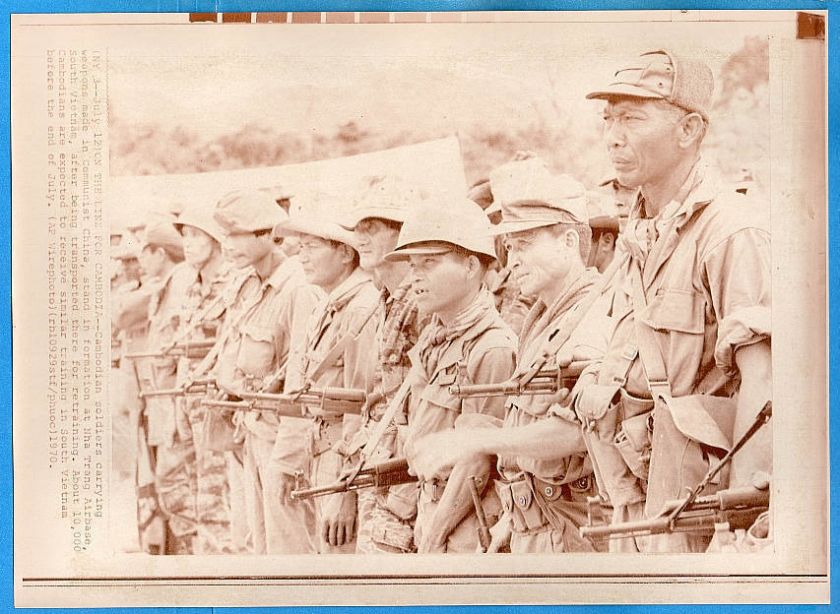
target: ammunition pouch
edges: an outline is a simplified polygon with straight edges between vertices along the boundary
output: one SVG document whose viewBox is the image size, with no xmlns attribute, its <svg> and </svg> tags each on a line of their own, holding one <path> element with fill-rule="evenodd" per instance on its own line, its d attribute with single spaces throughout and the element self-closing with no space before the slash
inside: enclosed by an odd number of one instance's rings
<svg viewBox="0 0 840 614">
<path fill-rule="evenodd" d="M 638 471 L 643 472 L 644 463 L 641 458 L 645 451 L 637 452 L 632 449 L 633 445 L 624 441 L 644 442 L 644 437 L 639 433 L 642 419 L 624 426 L 622 422 L 635 416 L 625 413 L 630 411 L 640 415 L 651 410 L 653 401 L 647 401 L 647 408 L 631 404 L 635 397 L 630 397 L 626 408 L 619 384 L 594 384 L 584 388 L 575 400 L 574 409 L 584 427 L 584 440 L 595 473 L 602 498 L 608 499 L 615 505 L 625 505 L 644 500 L 644 490 L 638 476 L 630 470 L 630 465 L 624 457 L 639 457 L 638 462 L 632 463 Z M 620 450 L 616 443 L 618 438 L 630 450 Z"/>
<path fill-rule="evenodd" d="M 411 524 L 394 519 L 390 519 L 386 521 L 373 523 L 371 530 L 371 540 L 379 546 L 391 551 L 406 553 L 412 553 L 416 551 L 414 543 L 414 528 Z"/>
<path fill-rule="evenodd" d="M 626 416 L 620 423 L 614 439 L 614 444 L 630 471 L 641 480 L 648 480 L 651 449 L 651 434 L 653 426 L 653 401 L 632 396 L 621 390 L 621 415 Z"/>
<path fill-rule="evenodd" d="M 703 479 L 711 466 L 717 463 L 731 448 L 737 401 L 731 398 L 706 395 L 690 395 L 681 397 L 661 397 L 657 400 L 653 420 L 652 447 L 645 514 L 650 518 L 660 512 L 667 501 L 683 497 L 687 489 L 691 489 Z M 710 494 L 728 486 L 728 467 L 700 494 Z"/>
<path fill-rule="evenodd" d="M 501 502 L 502 509 L 509 514 L 514 532 L 521 533 L 538 532 L 550 529 L 562 529 L 551 510 L 552 506 L 561 501 L 571 502 L 577 499 L 584 500 L 594 487 L 592 475 L 584 476 L 573 482 L 559 485 L 544 481 L 526 473 L 522 478 L 509 482 L 498 480 L 495 483 L 496 492 Z M 561 512 L 558 517 L 566 517 Z"/>
</svg>

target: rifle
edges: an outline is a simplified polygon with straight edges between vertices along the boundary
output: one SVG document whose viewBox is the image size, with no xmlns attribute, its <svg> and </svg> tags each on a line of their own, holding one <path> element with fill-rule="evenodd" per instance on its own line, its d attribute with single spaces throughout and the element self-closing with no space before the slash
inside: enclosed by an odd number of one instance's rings
<svg viewBox="0 0 840 614">
<path fill-rule="evenodd" d="M 585 361 L 571 363 L 567 368 L 554 368 L 538 370 L 527 382 L 517 378 L 495 384 L 455 385 L 450 386 L 450 393 L 460 398 L 468 398 L 552 394 L 564 388 L 571 388 L 581 373 L 590 363 Z"/>
<path fill-rule="evenodd" d="M 176 357 L 182 357 L 199 359 L 204 357 L 215 343 L 215 339 L 209 339 L 193 342 L 170 343 L 155 351 L 136 352 L 125 354 L 125 358 L 130 359 L 153 358 Z"/>
<path fill-rule="evenodd" d="M 165 397 L 177 397 L 194 394 L 204 394 L 214 390 L 215 378 L 206 378 L 196 379 L 187 385 L 175 388 L 141 391 L 139 395 L 142 398 Z"/>
<path fill-rule="evenodd" d="M 725 490 L 701 498 L 700 494 L 734 456 L 772 416 L 772 402 L 768 400 L 747 431 L 719 462 L 710 468 L 704 477 L 684 499 L 668 501 L 660 512 L 652 519 L 612 525 L 580 527 L 581 536 L 595 539 L 632 537 L 675 532 L 706 532 L 720 523 L 729 523 L 731 528 L 749 528 L 759 514 L 769 509 L 769 480 L 746 487 Z M 592 506 L 601 504 L 598 497 L 589 499 L 589 509 L 590 526 L 593 515 Z"/>
<path fill-rule="evenodd" d="M 368 488 L 385 487 L 416 482 L 418 478 L 408 473 L 408 464 L 405 458 L 399 458 L 386 461 L 358 471 L 351 480 L 339 480 L 331 484 L 303 489 L 293 490 L 291 494 L 292 499 L 299 500 Z"/>
<path fill-rule="evenodd" d="M 311 389 L 296 393 L 289 394 L 258 392 L 242 392 L 240 401 L 206 399 L 202 400 L 202 405 L 207 407 L 232 411 L 259 411 L 272 412 L 279 416 L 296 417 L 306 417 L 305 408 L 309 406 L 318 406 L 320 410 L 326 413 L 338 415 L 349 414 L 360 414 L 366 400 L 365 390 L 328 387 L 323 389 Z"/>
<path fill-rule="evenodd" d="M 726 523 L 730 529 L 748 529 L 760 514 L 769 509 L 769 481 L 759 485 L 727 489 L 708 496 L 696 497 L 690 505 L 684 508 L 687 498 L 667 501 L 661 512 L 654 518 L 611 525 L 591 526 L 584 526 L 579 529 L 582 537 L 597 540 L 645 536 L 676 532 L 713 533 L 719 524 Z M 593 513 L 592 506 L 603 505 L 600 498 L 593 497 L 589 499 L 590 519 Z M 672 519 L 671 514 L 682 508 L 680 515 Z"/>
</svg>

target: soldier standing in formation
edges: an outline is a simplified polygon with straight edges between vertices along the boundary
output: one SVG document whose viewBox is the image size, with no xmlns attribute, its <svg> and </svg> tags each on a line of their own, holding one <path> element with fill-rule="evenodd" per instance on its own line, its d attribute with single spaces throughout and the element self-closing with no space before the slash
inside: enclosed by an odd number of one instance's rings
<svg viewBox="0 0 840 614">
<path fill-rule="evenodd" d="M 379 309 L 376 315 L 376 330 L 378 358 L 371 388 L 372 392 L 360 430 L 346 451 L 352 465 L 358 462 L 358 453 L 366 445 L 410 370 L 408 351 L 415 345 L 428 318 L 419 313 L 407 261 L 386 261 L 385 256 L 395 249 L 405 217 L 423 201 L 419 191 L 390 177 L 374 177 L 341 224 L 354 232 L 360 256 L 360 268 L 372 273 L 375 285 L 380 289 Z M 414 551 L 414 520 L 416 513 L 417 485 L 404 483 L 376 492 L 371 489 L 361 491 L 358 496 L 358 524 L 357 553 L 389 552 L 402 553 Z M 374 464 L 402 454 L 401 434 L 407 423 L 407 415 L 403 406 L 385 430 L 382 438 L 365 461 Z"/>
<path fill-rule="evenodd" d="M 769 234 L 749 197 L 722 183 L 700 158 L 713 85 L 707 65 L 659 50 L 644 55 L 589 98 L 605 101 L 605 140 L 616 175 L 606 215 L 575 179 L 551 173 L 542 159 L 521 157 L 496 169 L 470 195 L 484 204 L 447 196 L 425 197 L 390 176 L 370 179 L 352 210 L 339 217 L 293 200 L 291 217 L 265 192 L 234 192 L 217 203 L 213 214 L 188 208 L 178 222 L 189 267 L 177 266 L 182 240 L 169 221 L 149 225 L 142 260 L 150 283 L 132 300 L 121 299 L 116 322 L 124 328 L 148 318 L 151 346 L 216 339 L 205 358 L 185 355 L 177 365 L 177 381 L 185 388 L 209 374 L 223 397 L 234 401 L 253 391 L 296 393 L 335 387 L 368 394 L 361 416 L 331 414 L 307 401 L 300 418 L 276 416 L 269 411 L 208 412 L 193 398 L 147 401 L 145 442 L 155 450 L 156 499 L 167 520 L 169 552 L 342 553 L 475 552 L 479 517 L 499 518 L 489 549 L 525 553 L 593 552 L 597 548 L 578 533 L 585 520 L 584 501 L 597 493 L 612 506 L 612 523 L 650 518 L 696 483 L 749 427 L 771 390 Z M 320 485 L 348 479 L 359 468 L 404 455 L 420 482 L 354 493 L 337 490 L 314 501 L 291 498 L 296 482 Z M 478 397 L 457 394 L 464 385 L 514 383 L 539 370 L 569 371 L 574 364 L 583 369 L 571 392 L 559 379 L 551 392 L 528 390 Z M 612 551 L 681 552 L 707 549 L 708 535 L 668 533 L 610 541 Z M 770 431 L 765 428 L 734 458 L 729 485 L 748 485 L 758 472 L 770 472 Z M 158 389 L 174 385 L 176 363 L 166 358 L 147 362 L 146 378 Z M 511 308 L 500 314 L 492 292 L 503 306 L 532 295 L 533 306 L 524 318 Z M 508 259 L 495 278 L 487 275 L 501 251 Z M 469 487 L 472 478 L 485 514 L 476 514 Z"/>
<path fill-rule="evenodd" d="M 408 259 L 418 308 L 432 317 L 415 346 L 409 353 L 412 365 L 408 378 L 411 383 L 406 444 L 408 450 L 425 435 L 455 428 L 460 418 L 464 424 L 488 423 L 503 418 L 503 399 L 493 398 L 462 400 L 452 395 L 450 388 L 459 379 L 467 383 L 494 383 L 506 380 L 512 374 L 515 357 L 515 338 L 510 328 L 500 317 L 490 294 L 483 282 L 486 273 L 495 256 L 489 221 L 480 207 L 470 200 L 449 199 L 429 203 L 412 211 L 400 232 L 397 248 L 386 257 L 391 260 Z M 419 552 L 473 552 L 477 547 L 476 524 L 467 476 L 478 475 L 487 484 L 490 464 L 481 459 L 470 466 L 458 467 L 459 471 L 421 482 L 415 530 L 415 541 Z"/>
<path fill-rule="evenodd" d="M 587 97 L 606 101 L 604 114 L 606 146 L 621 185 L 639 187 L 622 239 L 630 256 L 616 279 L 612 312 L 617 326 L 604 357 L 590 374 L 579 381 L 575 408 L 588 429 L 592 430 L 590 449 L 603 491 L 614 507 L 614 522 L 657 515 L 666 500 L 679 498 L 705 475 L 709 461 L 696 444 L 719 448 L 719 456 L 746 430 L 764 404 L 771 389 L 770 332 L 770 236 L 764 225 L 765 217 L 752 209 L 749 199 L 724 184 L 700 158 L 700 147 L 707 130 L 713 87 L 712 72 L 704 63 L 659 50 L 644 54 L 628 67 L 619 70 L 611 84 Z M 730 480 L 732 486 L 748 484 L 756 470 L 770 470 L 770 429 L 765 429 L 734 457 Z M 704 550 L 709 540 L 688 534 L 672 533 L 641 540 L 626 539 L 610 542 L 614 549 L 675 552 Z M 683 413 L 708 415 L 708 420 L 678 420 Z M 640 426 L 649 444 L 633 445 Z M 702 428 L 689 428 L 686 423 L 702 423 Z M 726 402 L 737 389 L 737 401 Z"/>
<path fill-rule="evenodd" d="M 368 274 L 359 267 L 359 259 L 354 234 L 337 224 L 309 212 L 291 216 L 274 231 L 279 234 L 296 234 L 299 239 L 299 257 L 308 281 L 321 289 L 325 296 L 311 314 L 305 341 L 303 358 L 298 367 L 297 379 L 303 386 L 317 388 L 332 387 L 367 390 L 375 369 L 375 314 L 377 310 L 379 295 Z M 336 416 L 323 413 L 312 405 L 306 409 L 312 418 L 309 437 L 310 447 L 307 455 L 299 460 L 311 482 L 318 484 L 336 480 L 342 472 L 344 457 L 333 448 L 341 442 L 350 440 L 360 426 L 360 417 L 350 415 Z M 315 500 L 315 542 L 320 553 L 354 553 L 357 522 L 357 502 L 355 493 L 338 493 Z"/>
</svg>

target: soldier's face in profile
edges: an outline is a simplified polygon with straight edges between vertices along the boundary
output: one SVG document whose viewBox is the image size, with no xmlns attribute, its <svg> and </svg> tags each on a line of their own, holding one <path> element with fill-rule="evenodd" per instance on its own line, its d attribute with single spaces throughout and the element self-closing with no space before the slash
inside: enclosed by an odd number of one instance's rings
<svg viewBox="0 0 840 614">
<path fill-rule="evenodd" d="M 679 143 L 679 120 L 686 114 L 675 107 L 657 104 L 650 100 L 626 98 L 613 100 L 606 105 L 603 115 L 604 123 L 604 134 L 610 158 L 618 179 L 623 186 L 634 187 L 659 183 L 667 177 L 680 152 Z"/>
<path fill-rule="evenodd" d="M 615 253 L 615 235 L 611 232 L 601 232 L 597 237 L 593 237 L 591 253 L 591 266 L 594 266 L 599 272 L 603 273 L 612 261 Z"/>
<path fill-rule="evenodd" d="M 236 233 L 228 234 L 225 240 L 225 252 L 227 256 L 237 268 L 241 268 L 257 262 L 267 255 L 268 251 L 272 249 L 272 243 L 269 237 L 265 236 L 259 237 L 251 232 L 246 233 Z"/>
<path fill-rule="evenodd" d="M 359 221 L 354 230 L 357 243 L 361 269 L 371 270 L 383 265 L 385 255 L 391 252 L 396 246 L 399 235 L 399 231 L 387 225 L 381 220 L 374 218 L 370 218 Z"/>
<path fill-rule="evenodd" d="M 182 229 L 183 244 L 184 256 L 187 263 L 196 268 L 200 268 L 211 259 L 214 251 L 218 246 L 215 240 L 205 232 L 195 227 L 185 225 Z"/>
<path fill-rule="evenodd" d="M 311 235 L 300 235 L 298 256 L 308 282 L 329 291 L 337 284 L 346 268 L 348 249 L 345 245 L 325 239 Z"/>
<path fill-rule="evenodd" d="M 142 275 L 146 278 L 154 278 L 158 277 L 162 274 L 166 258 L 165 252 L 163 249 L 150 246 L 145 246 L 141 251 L 139 258 L 139 262 Z"/>
<path fill-rule="evenodd" d="M 481 267 L 475 256 L 465 256 L 452 251 L 440 254 L 414 255 L 409 256 L 410 275 L 418 307 L 423 313 L 437 313 L 443 315 L 453 315 L 466 307 L 474 286 L 481 283 L 480 277 L 476 280 L 474 267 Z"/>
<path fill-rule="evenodd" d="M 555 233 L 549 226 L 510 234 L 505 237 L 505 243 L 508 250 L 508 265 L 511 269 L 521 290 L 525 294 L 543 296 L 548 288 L 556 287 L 562 284 L 568 272 L 570 259 L 579 255 L 577 243 L 563 233 Z"/>
</svg>

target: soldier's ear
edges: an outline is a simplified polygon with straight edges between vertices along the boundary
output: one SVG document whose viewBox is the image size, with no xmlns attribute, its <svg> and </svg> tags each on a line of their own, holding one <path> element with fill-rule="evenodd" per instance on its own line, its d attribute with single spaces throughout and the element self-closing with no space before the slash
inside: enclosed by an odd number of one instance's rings
<svg viewBox="0 0 840 614">
<path fill-rule="evenodd" d="M 678 122 L 679 138 L 679 143 L 682 148 L 687 148 L 700 142 L 705 134 L 706 128 L 705 122 L 701 116 L 697 113 L 688 113 Z"/>
</svg>

